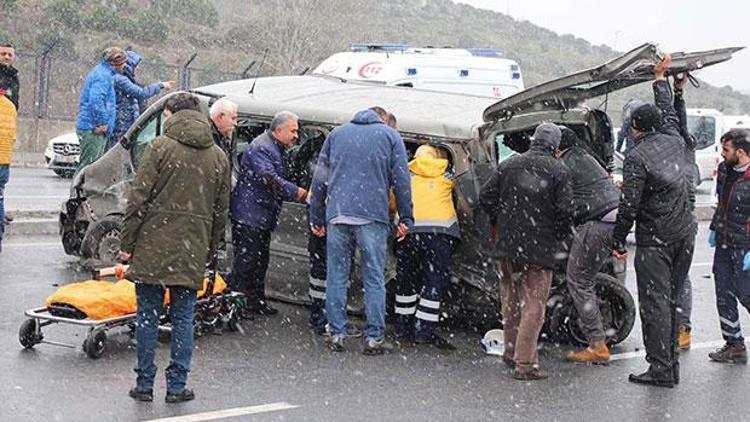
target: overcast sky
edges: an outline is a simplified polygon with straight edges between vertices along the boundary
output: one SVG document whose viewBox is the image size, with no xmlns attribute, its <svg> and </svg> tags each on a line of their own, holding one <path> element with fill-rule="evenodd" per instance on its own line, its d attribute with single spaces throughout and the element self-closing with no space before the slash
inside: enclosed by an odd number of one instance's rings
<svg viewBox="0 0 750 422">
<path fill-rule="evenodd" d="M 526 20 L 561 34 L 570 34 L 585 39 L 595 45 L 605 44 L 619 51 L 626 51 L 645 42 L 657 42 L 664 51 L 694 51 L 733 46 L 750 47 L 750 0 L 684 0 L 628 0 L 616 2 L 608 1 L 580 0 L 453 0 L 458 2 L 507 14 L 518 20 Z M 732 60 L 701 71 L 697 75 L 715 86 L 729 85 L 750 95 L 750 50 L 746 49 L 734 55 Z M 502 49 L 501 45 L 495 47 Z"/>
</svg>

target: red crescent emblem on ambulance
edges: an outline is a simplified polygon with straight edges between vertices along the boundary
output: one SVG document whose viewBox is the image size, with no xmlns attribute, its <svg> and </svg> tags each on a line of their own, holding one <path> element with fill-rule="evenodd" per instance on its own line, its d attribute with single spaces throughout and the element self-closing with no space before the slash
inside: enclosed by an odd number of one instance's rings
<svg viewBox="0 0 750 422">
<path fill-rule="evenodd" d="M 379 74 L 383 67 L 380 62 L 371 62 L 363 65 L 358 71 L 358 75 L 363 78 L 371 78 Z"/>
</svg>

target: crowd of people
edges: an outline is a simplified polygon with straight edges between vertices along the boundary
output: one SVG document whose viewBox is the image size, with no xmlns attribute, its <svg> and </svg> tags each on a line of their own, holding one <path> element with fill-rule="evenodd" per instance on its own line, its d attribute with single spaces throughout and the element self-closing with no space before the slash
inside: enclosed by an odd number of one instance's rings
<svg viewBox="0 0 750 422">
<path fill-rule="evenodd" d="M 310 186 L 298 186 L 286 176 L 285 152 L 299 136 L 299 117 L 288 110 L 276 113 L 268 130 L 254 139 L 241 157 L 236 186 L 231 189 L 231 134 L 237 123 L 237 105 L 224 97 L 214 102 L 205 116 L 195 95 L 179 92 L 164 102 L 164 129 L 146 150 L 127 199 L 119 258 L 130 263 L 127 278 L 136 282 L 137 380 L 130 397 L 151 402 L 156 369 L 154 353 L 166 287 L 170 296 L 169 317 L 172 324 L 171 362 L 167 368 L 167 402 L 193 400 L 194 392 L 186 387 L 193 346 L 193 308 L 208 264 L 212 266 L 230 220 L 234 252 L 230 288 L 244 293 L 243 317 L 278 314 L 264 294 L 270 244 L 284 200 L 308 203 L 310 326 L 333 352 L 346 352 L 349 338 L 362 337 L 365 355 L 379 355 L 388 351 L 384 270 L 389 234 L 394 232 L 397 268 L 393 331 L 398 341 L 454 349 L 439 333 L 441 307 L 450 277 L 451 255 L 462 238 L 452 194 L 456 182 L 445 150 L 431 144 L 420 145 L 410 161 L 395 115 L 377 106 L 355 112 L 352 120 L 333 129 L 322 144 Z M 686 75 L 676 76 L 673 88 L 666 79 L 671 60 L 668 54 L 654 68 L 654 103 L 638 102 L 629 110 L 622 186 L 618 188 L 571 128 L 543 122 L 536 127 L 527 151 L 503 160 L 481 190 L 479 207 L 497 223 L 494 249 L 504 330 L 503 360 L 516 380 L 542 380 L 549 376 L 539 365 L 538 343 L 560 240 L 569 242 L 566 278 L 589 346 L 566 355 L 570 361 L 604 363 L 611 358 L 595 292 L 595 275 L 609 258 L 626 259 L 626 237 L 635 222 L 635 267 L 648 370 L 628 378 L 631 382 L 672 388 L 679 380 L 680 333 L 689 332 L 689 272 L 697 229 L 692 178 L 687 170 L 694 161 L 693 141 L 687 131 L 683 93 Z M 737 300 L 750 311 L 750 132 L 735 129 L 722 136 L 723 159 L 717 183 L 719 203 L 711 224 L 717 303 L 725 345 L 708 356 L 716 362 L 746 363 L 747 357 L 739 322 Z M 175 86 L 171 81 L 141 86 L 133 78 L 140 59 L 134 52 L 111 47 L 85 80 L 76 127 L 82 145 L 81 168 L 94 160 L 135 121 L 148 97 Z M 9 161 L 8 142 L 14 141 L 18 83 L 11 78 L 12 46 L 0 45 L 0 217 Z M 347 301 L 356 250 L 360 254 L 366 324 L 362 333 L 347 321 Z"/>
</svg>

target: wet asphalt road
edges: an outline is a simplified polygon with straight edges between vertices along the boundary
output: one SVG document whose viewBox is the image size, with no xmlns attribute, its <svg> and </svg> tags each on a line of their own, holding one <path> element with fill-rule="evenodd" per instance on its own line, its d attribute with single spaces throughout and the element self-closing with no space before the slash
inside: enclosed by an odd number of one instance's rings
<svg viewBox="0 0 750 422">
<path fill-rule="evenodd" d="M 5 194 L 5 203 L 6 211 L 12 214 L 16 212 L 43 211 L 60 211 L 62 202 L 68 198 L 71 179 L 62 178 L 46 168 L 34 168 L 12 167 L 10 177 Z"/>
<path fill-rule="evenodd" d="M 306 327 L 307 309 L 280 303 L 281 315 L 246 323 L 242 332 L 197 338 L 190 381 L 198 396 L 194 402 L 168 405 L 163 400 L 165 389 L 163 371 L 168 359 L 168 344 L 161 343 L 157 355 L 160 370 L 153 403 L 135 403 L 125 394 L 134 383 L 135 352 L 125 331 L 110 333 L 104 357 L 91 361 L 80 349 L 86 329 L 67 326 L 44 327 L 45 338 L 76 344 L 76 350 L 42 344 L 29 351 L 19 346 L 17 334 L 25 309 L 40 305 L 56 286 L 88 277 L 74 258 L 65 255 L 56 236 L 10 237 L 0 255 L 0 313 L 0 365 L 3 375 L 0 420 L 121 421 L 144 420 L 280 403 L 281 410 L 231 417 L 223 420 L 402 420 L 425 421 L 471 420 L 628 420 L 744 420 L 749 411 L 750 375 L 746 366 L 726 366 L 709 362 L 706 355 L 720 338 L 710 268 L 712 250 L 706 246 L 706 227 L 703 223 L 691 275 L 694 283 L 694 349 L 682 355 L 682 383 L 673 390 L 629 384 L 627 374 L 645 369 L 644 359 L 636 354 L 642 344 L 639 321 L 630 337 L 612 350 L 618 358 L 607 367 L 575 365 L 560 362 L 569 346 L 543 345 L 541 364 L 553 374 L 550 380 L 528 383 L 512 380 L 499 359 L 482 354 L 478 346 L 479 333 L 457 328 L 450 339 L 459 349 L 451 353 L 427 348 L 405 347 L 383 357 L 363 357 L 359 340 L 348 342 L 349 351 L 339 355 L 326 351 L 321 338 L 312 335 Z M 628 286 L 635 292 L 633 272 L 628 274 Z M 743 325 L 750 324 L 744 314 Z"/>
</svg>

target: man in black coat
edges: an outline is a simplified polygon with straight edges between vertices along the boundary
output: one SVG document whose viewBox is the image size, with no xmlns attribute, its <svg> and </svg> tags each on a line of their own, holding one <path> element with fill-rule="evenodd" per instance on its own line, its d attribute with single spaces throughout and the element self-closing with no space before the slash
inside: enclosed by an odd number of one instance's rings
<svg viewBox="0 0 750 422">
<path fill-rule="evenodd" d="M 721 348 L 709 354 L 709 358 L 714 362 L 747 364 L 747 353 L 741 328 L 737 302 L 750 312 L 750 131 L 739 129 L 733 129 L 721 136 L 723 161 L 720 165 L 717 181 L 717 191 L 719 202 L 711 223 L 709 241 L 710 245 L 716 248 L 714 256 L 713 267 L 717 307 L 719 315 L 721 333 L 726 342 Z"/>
<path fill-rule="evenodd" d="M 18 71 L 13 65 L 16 56 L 13 45 L 6 43 L 0 43 L 0 77 L 9 82 L 10 84 L 5 94 L 15 106 L 17 111 L 19 106 L 19 91 L 20 85 L 18 77 Z"/>
<path fill-rule="evenodd" d="M 486 213 L 502 225 L 497 227 L 497 240 L 495 248 L 500 276 L 500 293 L 503 319 L 505 348 L 502 358 L 506 365 L 513 368 L 513 377 L 520 380 L 538 380 L 548 378 L 548 373 L 538 368 L 537 340 L 544 321 L 545 307 L 552 281 L 552 273 L 556 257 L 558 241 L 565 239 L 572 231 L 572 197 L 568 171 L 553 155 L 561 139 L 560 129 L 552 123 L 543 123 L 536 128 L 528 152 L 509 158 L 502 162 L 480 193 L 480 204 Z"/>
<path fill-rule="evenodd" d="M 574 222 L 576 231 L 571 247 L 566 270 L 567 286 L 578 312 L 580 325 L 589 342 L 589 346 L 583 350 L 569 353 L 565 359 L 580 362 L 607 362 L 610 356 L 595 289 L 595 277 L 611 252 L 612 236 L 621 193 L 606 171 L 593 156 L 582 147 L 576 133 L 570 128 L 562 127 L 562 139 L 557 155 L 569 171 L 572 185 Z"/>
<path fill-rule="evenodd" d="M 622 195 L 614 231 L 613 253 L 618 259 L 626 256 L 626 237 L 635 220 L 637 248 L 635 262 L 643 334 L 647 361 L 650 365 L 647 371 L 639 375 L 630 375 L 631 382 L 672 388 L 679 380 L 679 362 L 675 351 L 677 344 L 680 294 L 692 260 L 695 224 L 689 201 L 688 182 L 685 176 L 685 142 L 680 133 L 678 118 L 672 103 L 669 85 L 664 74 L 671 64 L 671 56 L 665 55 L 664 59 L 655 65 L 653 87 L 656 105 L 646 104 L 633 111 L 630 130 L 634 135 L 636 146 L 626 155 L 624 163 Z"/>
</svg>

